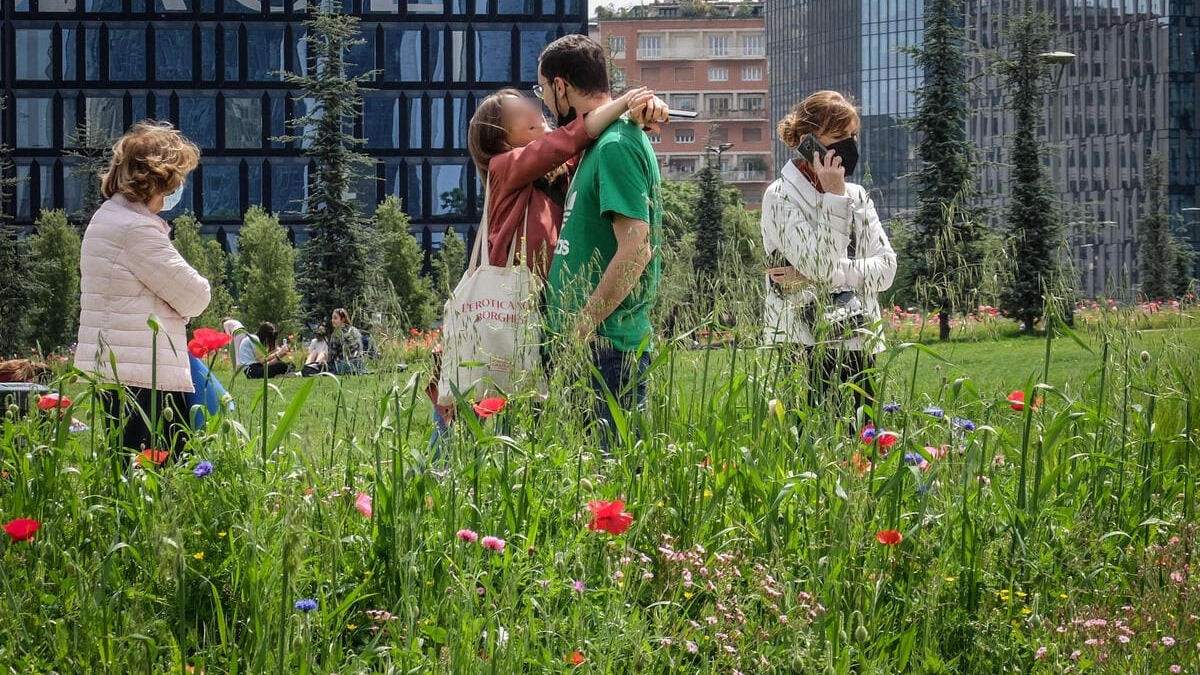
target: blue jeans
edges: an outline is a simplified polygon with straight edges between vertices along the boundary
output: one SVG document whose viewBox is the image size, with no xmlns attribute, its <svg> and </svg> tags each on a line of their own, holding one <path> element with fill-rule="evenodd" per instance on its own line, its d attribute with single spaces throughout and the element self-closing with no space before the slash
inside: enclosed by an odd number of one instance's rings
<svg viewBox="0 0 1200 675">
<path fill-rule="evenodd" d="M 596 398 L 594 406 L 594 418 L 600 426 L 600 445 L 605 451 L 618 439 L 614 416 L 606 394 L 610 392 L 628 421 L 635 411 L 644 411 L 647 398 L 647 382 L 646 373 L 650 364 L 649 352 L 636 353 L 618 351 L 606 344 L 592 344 L 592 363 L 599 375 L 593 374 L 592 385 Z"/>
</svg>

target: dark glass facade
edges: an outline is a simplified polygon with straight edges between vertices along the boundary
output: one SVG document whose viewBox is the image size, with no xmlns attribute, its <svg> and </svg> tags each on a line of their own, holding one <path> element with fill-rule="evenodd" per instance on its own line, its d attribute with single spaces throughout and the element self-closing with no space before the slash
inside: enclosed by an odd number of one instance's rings
<svg viewBox="0 0 1200 675">
<path fill-rule="evenodd" d="M 17 225 L 29 225 L 44 207 L 79 211 L 84 194 L 70 157 L 72 132 L 85 123 L 93 135 L 114 138 L 135 121 L 146 118 L 170 119 L 202 148 L 203 158 L 174 214 L 195 212 L 207 231 L 229 240 L 249 206 L 260 204 L 273 211 L 302 238 L 306 185 L 312 164 L 299 144 L 274 139 L 293 132 L 285 123 L 304 114 L 310 104 L 284 82 L 280 70 L 304 73 L 310 65 L 304 42 L 304 0 L 5 0 L 0 38 L 0 81 L 7 106 L 0 114 L 0 138 L 12 151 L 14 177 L 22 179 L 3 206 Z M 478 100 L 500 87 L 536 85 L 536 59 L 544 45 L 561 35 L 586 31 L 585 0 L 338 0 L 342 10 L 360 16 L 363 41 L 349 56 L 354 74 L 377 71 L 364 94 L 364 114 L 354 132 L 365 140 L 364 151 L 375 160 L 375 180 L 363 180 L 354 191 L 368 213 L 388 194 L 400 197 L 427 245 L 437 245 L 448 226 L 465 233 L 479 221 L 478 183 L 466 151 L 466 126 Z"/>
</svg>

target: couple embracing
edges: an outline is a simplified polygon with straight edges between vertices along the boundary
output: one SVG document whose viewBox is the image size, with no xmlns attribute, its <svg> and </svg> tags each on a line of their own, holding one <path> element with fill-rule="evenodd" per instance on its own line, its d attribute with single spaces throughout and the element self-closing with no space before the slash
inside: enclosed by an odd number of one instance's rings
<svg viewBox="0 0 1200 675">
<path fill-rule="evenodd" d="M 583 35 L 568 35 L 548 45 L 539 57 L 537 102 L 514 89 L 504 89 L 482 100 L 469 124 L 468 145 L 486 192 L 488 263 L 498 266 L 507 264 L 510 248 L 518 237 L 527 255 L 520 261 L 545 281 L 546 359 L 557 366 L 565 365 L 567 344 L 585 344 L 598 377 L 592 379 L 596 395 L 595 417 L 611 434 L 612 416 L 604 396 L 606 389 L 627 412 L 644 404 L 652 332 L 649 317 L 658 287 L 662 208 L 658 163 L 643 127 L 666 119 L 666 105 L 646 89 L 632 89 L 614 100 L 610 93 L 607 65 L 601 44 Z M 439 427 L 453 415 L 453 406 L 438 406 Z M 543 102 L 558 124 L 552 130 L 542 113 Z"/>
</svg>

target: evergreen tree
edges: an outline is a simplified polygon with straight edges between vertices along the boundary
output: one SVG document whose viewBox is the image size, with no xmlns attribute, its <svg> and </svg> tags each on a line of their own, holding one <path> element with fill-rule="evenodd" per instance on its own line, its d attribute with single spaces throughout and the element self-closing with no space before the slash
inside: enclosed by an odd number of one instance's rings
<svg viewBox="0 0 1200 675">
<path fill-rule="evenodd" d="M 694 263 L 697 285 L 696 290 L 701 296 L 710 295 L 714 281 L 721 276 L 721 249 L 728 240 L 724 220 L 725 196 L 723 189 L 723 184 L 717 171 L 708 165 L 698 173 L 699 196 L 694 213 L 694 230 L 696 234 L 696 247 Z"/>
<path fill-rule="evenodd" d="M 81 237 L 69 222 L 66 212 L 61 210 L 42 211 L 35 225 L 37 231 L 28 239 L 29 255 L 29 270 L 32 289 L 28 311 L 34 339 L 39 343 L 43 351 L 50 351 L 73 344 L 77 337 L 80 295 L 80 259 Z"/>
<path fill-rule="evenodd" d="M 65 151 L 63 155 L 77 160 L 70 171 L 70 176 L 75 179 L 84 181 L 81 205 L 79 211 L 70 215 L 81 221 L 86 221 L 100 206 L 104 200 L 101 187 L 101 177 L 110 164 L 112 139 L 90 129 L 85 125 L 81 124 L 74 129 L 67 139 L 66 146 L 75 149 Z"/>
<path fill-rule="evenodd" d="M 289 121 L 290 128 L 303 130 L 302 134 L 281 139 L 288 141 L 303 141 L 306 154 L 315 159 L 315 172 L 310 181 L 307 212 L 311 222 L 309 237 L 298 257 L 305 316 L 309 322 L 324 322 L 335 307 L 354 307 L 363 297 L 367 276 L 363 226 L 359 204 L 348 196 L 354 181 L 370 173 L 371 158 L 355 150 L 363 142 L 346 131 L 353 128 L 362 108 L 361 85 L 373 76 L 372 72 L 353 77 L 347 75 L 346 55 L 348 50 L 365 42 L 359 36 L 358 18 L 338 12 L 339 3 L 335 3 L 329 11 L 315 4 L 309 6 L 310 17 L 305 23 L 310 66 L 308 75 L 286 74 L 285 81 L 301 90 L 304 97 L 314 103 L 305 116 Z"/>
<path fill-rule="evenodd" d="M 1146 299 L 1155 300 L 1169 299 L 1175 296 L 1174 278 L 1178 269 L 1175 263 L 1177 250 L 1171 230 L 1171 221 L 1167 208 L 1164 158 L 1156 152 L 1148 158 L 1142 183 L 1146 194 L 1145 211 L 1138 221 L 1139 253 L 1139 262 L 1141 285 L 1141 293 Z"/>
<path fill-rule="evenodd" d="M 1186 237 L 1173 234 L 1171 238 L 1171 244 L 1173 248 L 1173 270 L 1171 294 L 1176 297 L 1181 296 L 1193 290 L 1192 285 L 1195 280 L 1195 269 L 1196 251 Z"/>
<path fill-rule="evenodd" d="M 210 304 L 200 316 L 193 318 L 192 322 L 195 327 L 205 327 L 219 329 L 221 320 L 233 313 L 233 304 L 227 276 L 228 257 L 217 241 L 213 239 L 206 240 L 200 236 L 200 223 L 190 213 L 178 217 L 173 221 L 174 231 L 174 245 L 184 259 L 204 277 L 210 282 L 211 292 Z"/>
<path fill-rule="evenodd" d="M 1016 53 L 998 66 L 1010 95 L 1010 108 L 1015 112 L 1015 129 L 1010 139 L 1011 189 L 1006 216 L 1010 240 L 1009 248 L 1012 275 L 1001 297 L 1001 305 L 1008 316 L 1020 322 L 1025 332 L 1032 332 L 1044 313 L 1044 298 L 1060 275 L 1061 224 L 1055 199 L 1044 170 L 1040 150 L 1044 145 L 1037 136 L 1038 122 L 1041 115 L 1047 66 L 1040 55 L 1049 49 L 1051 38 L 1049 17 L 1043 14 L 1025 13 L 1011 18 L 1006 37 Z"/>
<path fill-rule="evenodd" d="M 238 237 L 238 254 L 236 258 L 235 275 L 239 291 L 239 319 L 253 332 L 261 322 L 270 321 L 277 325 L 281 334 L 294 333 L 299 312 L 299 298 L 295 285 L 294 251 L 288 240 L 285 228 L 280 225 L 277 216 L 267 214 L 261 207 L 255 206 L 248 211 Z"/>
<path fill-rule="evenodd" d="M 968 298 L 978 286 L 984 257 L 983 244 L 984 230 L 972 207 L 976 183 L 974 149 L 967 137 L 967 123 L 970 113 L 967 100 L 967 57 L 964 49 L 963 0 L 931 0 L 926 4 L 924 44 L 912 53 L 925 78 L 916 91 L 917 112 L 911 123 L 920 140 L 917 149 L 922 164 L 915 177 L 918 197 L 916 215 L 902 238 L 901 272 L 896 291 L 901 300 L 937 308 L 939 315 L 939 335 L 943 341 L 950 337 L 950 314 L 974 305 Z"/>
<path fill-rule="evenodd" d="M 441 247 L 431 262 L 434 299 L 434 314 L 439 317 L 442 315 L 444 304 L 461 279 L 465 271 L 467 263 L 467 251 L 465 241 L 451 228 L 447 228 Z"/>
<path fill-rule="evenodd" d="M 375 215 L 375 230 L 378 239 L 372 255 L 378 258 L 376 279 L 374 285 L 394 298 L 396 309 L 395 325 L 403 331 L 427 328 L 432 320 L 433 289 L 430 280 L 420 275 L 424 257 L 420 245 L 409 229 L 409 219 L 403 210 L 400 200 L 390 195 L 378 208 Z"/>
<path fill-rule="evenodd" d="M 28 339 L 30 323 L 27 309 L 32 289 L 25 257 L 22 253 L 21 246 L 16 230 L 3 220 L 0 220 L 0 298 L 4 298 L 0 305 L 0 355 L 0 359 L 7 359 L 19 354 L 28 348 L 30 343 Z"/>
</svg>

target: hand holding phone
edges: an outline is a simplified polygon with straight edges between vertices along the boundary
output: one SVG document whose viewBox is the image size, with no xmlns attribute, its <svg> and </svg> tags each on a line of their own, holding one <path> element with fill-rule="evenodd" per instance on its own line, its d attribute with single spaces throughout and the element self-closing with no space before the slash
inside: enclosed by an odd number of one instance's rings
<svg viewBox="0 0 1200 675">
<path fill-rule="evenodd" d="M 812 133 L 807 133 L 801 140 L 796 149 L 801 158 L 811 163 L 813 163 L 814 153 L 824 157 L 828 151 L 826 147 L 818 141 Z"/>
</svg>

